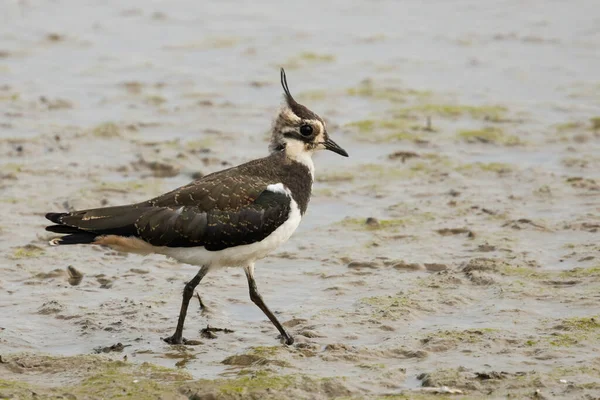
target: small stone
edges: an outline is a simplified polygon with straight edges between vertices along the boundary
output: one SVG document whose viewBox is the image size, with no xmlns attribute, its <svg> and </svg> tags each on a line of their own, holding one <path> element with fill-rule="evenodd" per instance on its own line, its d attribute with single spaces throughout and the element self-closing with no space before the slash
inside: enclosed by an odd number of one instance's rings
<svg viewBox="0 0 600 400">
<path fill-rule="evenodd" d="M 394 269 L 403 270 L 410 270 L 415 271 L 424 270 L 425 268 L 424 266 L 418 263 L 408 263 L 404 261 L 400 260 L 392 266 Z"/>
<path fill-rule="evenodd" d="M 378 219 L 373 217 L 368 217 L 365 222 L 366 225 L 370 227 L 378 227 L 380 224 Z"/>
<path fill-rule="evenodd" d="M 204 175 L 205 174 L 199 171 L 196 171 L 190 174 L 191 178 L 195 180 L 198 179 L 202 178 Z"/>
<path fill-rule="evenodd" d="M 438 263 L 425 263 L 424 265 L 427 270 L 429 271 L 436 272 L 443 271 L 448 269 L 448 267 L 446 264 Z"/>
<path fill-rule="evenodd" d="M 389 159 L 392 160 L 400 159 L 403 164 L 407 159 L 418 157 L 420 156 L 416 153 L 411 151 L 398 151 L 389 155 L 388 156 Z"/>
<path fill-rule="evenodd" d="M 69 284 L 73 286 L 76 286 L 80 284 L 83 278 L 83 274 L 70 264 L 67 268 L 68 280 Z"/>
<path fill-rule="evenodd" d="M 348 268 L 355 269 L 360 269 L 364 268 L 371 269 L 375 269 L 379 267 L 378 263 L 370 261 L 371 262 L 351 261 L 347 266 Z"/>
<path fill-rule="evenodd" d="M 477 251 L 482 252 L 492 252 L 496 250 L 496 247 L 492 245 L 487 244 L 483 244 L 478 246 Z"/>
<path fill-rule="evenodd" d="M 149 272 L 149 270 L 145 269 L 136 268 L 132 268 L 131 267 L 130 272 L 138 274 L 148 274 Z"/>
</svg>

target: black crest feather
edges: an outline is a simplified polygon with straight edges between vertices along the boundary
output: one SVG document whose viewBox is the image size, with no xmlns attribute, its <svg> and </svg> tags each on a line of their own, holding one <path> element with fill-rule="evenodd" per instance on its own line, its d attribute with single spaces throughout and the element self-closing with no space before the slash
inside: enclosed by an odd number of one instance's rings
<svg viewBox="0 0 600 400">
<path fill-rule="evenodd" d="M 280 72 L 281 78 L 281 82 L 284 92 L 286 96 L 286 99 L 289 103 L 289 101 L 295 102 L 290 92 L 289 87 L 287 81 L 286 74 L 284 68 L 281 68 Z"/>
<path fill-rule="evenodd" d="M 294 114 L 303 119 L 317 119 L 322 121 L 318 115 L 311 111 L 306 107 L 302 105 L 295 101 L 291 94 L 287 81 L 285 70 L 282 67 L 280 71 L 281 83 L 284 91 L 287 104 L 294 113 Z"/>
</svg>

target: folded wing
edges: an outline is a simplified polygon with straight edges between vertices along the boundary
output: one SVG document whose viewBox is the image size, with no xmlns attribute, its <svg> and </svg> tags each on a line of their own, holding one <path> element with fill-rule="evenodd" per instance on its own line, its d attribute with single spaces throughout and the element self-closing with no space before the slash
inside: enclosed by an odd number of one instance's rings
<svg viewBox="0 0 600 400">
<path fill-rule="evenodd" d="M 234 190 L 238 196 L 231 196 L 232 191 L 215 187 L 220 186 L 217 181 L 215 185 L 204 185 L 202 190 L 192 184 L 147 202 L 133 205 L 86 210 L 69 213 L 49 213 L 45 217 L 58 225 L 47 226 L 46 230 L 69 235 L 54 242 L 60 244 L 93 243 L 96 237 L 106 235 L 133 236 L 155 246 L 182 247 L 202 246 L 211 251 L 215 251 L 260 241 L 268 236 L 287 220 L 290 213 L 292 200 L 288 192 L 281 190 L 270 190 L 265 183 L 257 182 L 253 185 L 246 185 L 247 190 Z M 237 182 L 230 181 L 231 186 Z"/>
</svg>

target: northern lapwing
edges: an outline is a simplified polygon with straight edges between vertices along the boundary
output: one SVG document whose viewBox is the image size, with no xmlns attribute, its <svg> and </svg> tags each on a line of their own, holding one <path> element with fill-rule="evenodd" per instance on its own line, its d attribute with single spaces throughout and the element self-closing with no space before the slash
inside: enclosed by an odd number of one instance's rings
<svg viewBox="0 0 600 400">
<path fill-rule="evenodd" d="M 184 186 L 150 200 L 135 204 L 62 213 L 47 213 L 46 218 L 57 225 L 47 226 L 45 230 L 65 235 L 50 241 L 50 245 L 92 244 L 106 246 L 121 251 L 143 254 L 158 253 L 182 262 L 202 267 L 198 273 L 185 285 L 179 317 L 175 333 L 164 340 L 172 345 L 186 343 L 182 334 L 188 305 L 196 287 L 208 272 L 216 268 L 239 266 L 243 267 L 248 281 L 250 297 L 277 328 L 286 344 L 291 345 L 295 341 L 266 305 L 258 291 L 254 277 L 255 262 L 263 258 L 287 241 L 299 225 L 307 209 L 314 179 L 314 167 L 312 156 L 316 151 L 325 149 L 347 157 L 347 152 L 330 139 L 323 119 L 293 99 L 288 86 L 285 71 L 281 68 L 281 82 L 286 100 L 273 124 L 268 156 L 231 168 L 207 175 Z"/>
</svg>

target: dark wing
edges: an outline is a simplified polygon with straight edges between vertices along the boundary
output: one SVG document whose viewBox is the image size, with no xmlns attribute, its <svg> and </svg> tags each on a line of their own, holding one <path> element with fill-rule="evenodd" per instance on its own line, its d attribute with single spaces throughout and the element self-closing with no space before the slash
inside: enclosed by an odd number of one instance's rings
<svg viewBox="0 0 600 400">
<path fill-rule="evenodd" d="M 215 251 L 246 244 L 250 244 L 264 239 L 284 223 L 289 216 L 291 208 L 291 198 L 284 192 L 267 190 L 263 183 L 260 194 L 253 199 L 252 191 L 248 191 L 243 202 L 241 196 L 235 201 L 219 201 L 223 196 L 223 190 L 218 196 L 214 189 L 206 192 L 207 201 L 196 204 L 189 199 L 190 205 L 181 205 L 186 195 L 199 193 L 187 186 L 148 202 L 134 205 L 87 210 L 70 213 L 49 213 L 45 217 L 59 225 L 50 226 L 45 229 L 53 232 L 70 234 L 64 244 L 93 242 L 93 237 L 104 235 L 135 236 L 155 246 L 182 247 L 203 246 L 208 250 Z M 209 208 L 206 203 L 228 206 Z M 239 204 L 236 209 L 233 204 Z"/>
<path fill-rule="evenodd" d="M 256 200 L 251 204 L 236 210 L 226 210 L 214 209 L 206 212 L 195 206 L 183 206 L 175 210 L 163 207 L 156 208 L 144 214 L 136 221 L 137 235 L 145 241 L 156 246 L 180 247 L 203 246 L 208 250 L 213 251 L 221 250 L 226 248 L 249 244 L 262 240 L 268 236 L 286 221 L 289 216 L 291 208 L 291 198 L 284 193 L 264 190 Z"/>
<path fill-rule="evenodd" d="M 269 184 L 274 183 L 254 175 L 246 175 L 236 166 L 235 168 L 208 175 L 199 180 L 143 203 L 141 205 L 164 207 L 189 206 L 195 206 L 201 211 L 208 211 L 216 209 L 226 211 L 240 209 L 253 203 Z"/>
</svg>

